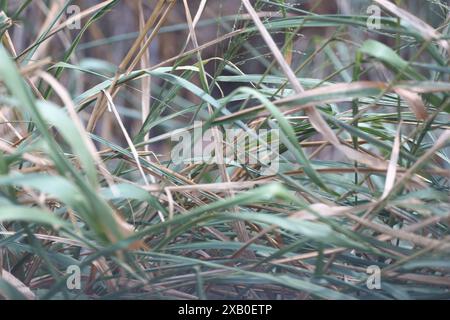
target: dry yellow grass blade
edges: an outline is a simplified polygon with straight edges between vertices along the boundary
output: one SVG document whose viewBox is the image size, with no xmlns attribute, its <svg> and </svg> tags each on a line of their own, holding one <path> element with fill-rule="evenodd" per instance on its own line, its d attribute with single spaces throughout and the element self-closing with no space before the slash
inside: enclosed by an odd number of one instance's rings
<svg viewBox="0 0 450 320">
<path fill-rule="evenodd" d="M 351 148 L 345 145 L 341 144 L 338 138 L 319 113 L 313 106 L 302 106 L 307 114 L 311 123 L 316 130 L 323 135 L 323 137 L 350 159 L 363 163 L 374 168 L 387 168 L 387 164 L 385 161 Z M 258 16 L 256 12 L 248 0 L 243 0 L 243 3 L 253 20 L 262 37 L 266 43 L 291 84 L 294 90 L 298 95 L 305 91 L 295 74 L 286 62 L 281 52 Z M 327 90 L 327 88 L 322 88 L 322 90 Z M 417 107 L 417 102 L 414 106 Z M 407 97 L 410 98 L 411 94 Z"/>
<path fill-rule="evenodd" d="M 432 217 L 428 219 L 418 223 L 405 227 L 404 231 L 409 233 L 417 231 L 445 220 L 449 218 L 449 214 L 448 216 Z M 277 264 L 289 263 L 303 260 L 313 258 L 319 256 L 319 251 L 314 251 L 316 252 L 312 252 L 296 255 L 292 257 L 273 260 L 272 263 Z M 389 231 L 390 234 L 382 234 L 377 236 L 377 240 L 382 241 L 388 241 L 396 238 L 394 229 L 394 235 Z M 327 249 L 323 251 L 323 255 L 331 255 L 346 251 L 346 248 L 333 248 L 331 249 Z M 442 245 L 439 241 L 438 245 Z"/>
<path fill-rule="evenodd" d="M 217 164 L 223 182 L 230 184 L 231 180 L 226 168 L 224 159 L 223 148 L 224 144 L 219 133 L 219 129 L 216 127 L 212 127 L 212 133 L 214 137 L 215 147 L 215 157 L 222 160 Z M 202 0 L 198 10 L 194 22 L 192 18 L 187 0 L 183 0 L 189 31 L 189 37 L 192 41 L 194 48 L 199 48 L 195 28 L 196 21 L 200 18 L 207 2 Z M 236 231 L 239 241 L 246 242 L 251 238 L 247 229 L 244 221 L 233 221 L 233 226 Z M 204 89 L 208 91 L 208 80 L 206 76 L 206 72 L 203 65 L 203 61 L 201 55 L 201 49 L 197 53 L 198 63 L 201 69 L 201 80 L 204 85 Z M 211 106 L 208 103 L 208 111 L 211 116 L 214 112 Z M 229 197 L 234 197 L 234 191 L 229 188 L 228 193 Z M 245 252 L 246 256 L 255 257 L 253 252 Z M 237 207 L 232 210 L 238 212 Z"/>
<path fill-rule="evenodd" d="M 170 1 L 168 6 L 163 10 L 166 0 L 159 0 L 154 10 L 136 39 L 128 53 L 119 65 L 113 81 L 108 90 L 109 95 L 114 98 L 118 92 L 119 88 L 115 88 L 120 77 L 120 76 L 129 74 L 141 60 L 142 56 L 146 53 L 147 49 L 151 42 L 157 34 L 162 25 L 165 21 L 170 11 L 174 6 L 174 2 Z M 87 128 L 89 132 L 93 131 L 99 119 L 106 109 L 107 104 L 104 100 L 104 95 L 100 95 L 95 106 L 88 123 Z M 147 33 L 153 28 L 151 34 L 146 38 Z"/>
<path fill-rule="evenodd" d="M 2 279 L 8 283 L 12 286 L 23 295 L 26 299 L 31 300 L 35 300 L 36 298 L 35 294 L 30 290 L 30 288 L 25 285 L 25 284 L 15 277 L 12 274 L 5 270 L 0 270 L 1 271 L 0 278 Z M 2 295 L 1 291 L 0 293 L 0 297 Z"/>
<path fill-rule="evenodd" d="M 290 217 L 295 219 L 308 220 L 316 220 L 317 216 L 310 211 L 312 211 L 322 217 L 326 218 L 341 215 L 343 211 L 354 209 L 352 207 L 336 206 L 332 206 L 322 203 L 316 203 L 310 205 L 308 209 L 302 210 L 291 215 Z"/>
<path fill-rule="evenodd" d="M 143 77 L 141 83 L 141 104 L 142 124 L 144 124 L 147 118 L 150 113 L 151 93 L 151 77 L 150 75 L 147 77 Z M 150 68 L 150 53 L 148 48 L 142 56 L 140 65 L 142 69 L 146 69 Z M 145 26 L 145 20 L 143 7 L 141 1 L 138 1 L 139 27 L 142 30 Z M 144 152 L 150 152 L 148 145 L 144 145 Z M 144 140 L 148 140 L 151 134 L 147 133 L 144 138 Z M 150 162 L 150 156 L 146 156 L 146 160 Z M 141 44 L 141 49 L 145 48 Z M 144 39 L 147 40 L 148 36 Z M 152 181 L 153 184 L 156 181 Z"/>
<path fill-rule="evenodd" d="M 450 140 L 450 130 L 445 130 L 439 137 L 431 148 L 426 151 L 405 173 L 397 182 L 395 187 L 398 188 L 402 186 L 415 175 L 413 174 L 418 171 L 429 159 L 433 157 L 436 152 L 448 144 Z"/>
<path fill-rule="evenodd" d="M 392 151 L 388 169 L 386 174 L 386 178 L 384 191 L 381 198 L 384 199 L 388 196 L 394 186 L 396 176 L 397 172 L 397 165 L 400 152 L 400 139 L 401 127 L 401 123 L 400 123 L 397 130 Z"/>
<path fill-rule="evenodd" d="M 139 159 L 139 155 L 136 148 L 125 127 L 117 110 L 113 101 L 113 99 L 109 93 L 105 90 L 101 91 L 103 92 L 107 100 L 109 111 L 113 113 L 127 142 L 135 159 L 136 163 L 137 166 L 141 175 L 146 186 L 150 185 L 149 184 L 147 177 L 142 168 L 142 166 Z"/>
<path fill-rule="evenodd" d="M 432 27 L 428 24 L 407 11 L 399 7 L 393 3 L 389 1 L 385 0 L 374 0 L 379 4 L 385 8 L 389 11 L 403 20 L 410 26 L 415 29 L 421 34 L 424 39 L 429 40 L 437 40 L 440 45 L 448 51 L 450 50 L 448 41 L 442 39 L 442 35 L 438 32 Z"/>
<path fill-rule="evenodd" d="M 44 167 L 51 166 L 53 166 L 53 162 L 50 160 L 36 156 L 32 154 L 25 152 L 27 153 L 22 153 L 22 157 L 26 160 L 36 165 Z M 12 146 L 1 140 L 0 141 L 0 150 L 10 154 L 13 154 L 17 152 L 16 148 Z"/>
<path fill-rule="evenodd" d="M 426 120 L 428 115 L 427 112 L 425 105 L 420 95 L 412 91 L 402 88 L 395 88 L 394 91 L 399 95 L 406 101 L 407 101 L 408 105 L 418 120 Z"/>
</svg>

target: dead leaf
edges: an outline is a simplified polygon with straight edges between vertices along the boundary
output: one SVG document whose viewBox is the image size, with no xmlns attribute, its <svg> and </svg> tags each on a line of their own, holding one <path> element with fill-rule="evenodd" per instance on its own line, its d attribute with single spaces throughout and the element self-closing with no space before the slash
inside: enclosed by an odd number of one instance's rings
<svg viewBox="0 0 450 320">
<path fill-rule="evenodd" d="M 428 116 L 426 108 L 420 95 L 419 94 L 409 90 L 402 88 L 398 88 L 398 87 L 393 90 L 406 101 L 411 110 L 415 115 L 418 120 L 426 120 Z"/>
</svg>

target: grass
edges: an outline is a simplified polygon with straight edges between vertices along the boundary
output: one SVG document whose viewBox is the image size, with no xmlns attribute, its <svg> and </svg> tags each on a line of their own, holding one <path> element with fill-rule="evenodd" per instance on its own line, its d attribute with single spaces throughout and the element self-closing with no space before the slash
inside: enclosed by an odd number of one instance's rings
<svg viewBox="0 0 450 320">
<path fill-rule="evenodd" d="M 0 297 L 7 299 L 450 299 L 450 190 L 449 8 L 447 1 L 363 1 L 340 2 L 326 11 L 331 2 L 271 1 L 134 1 L 106 0 L 88 8 L 87 1 L 4 1 L 0 1 L 0 229 Z M 169 156 L 174 145 L 169 136 L 177 129 L 192 130 L 199 120 L 204 131 L 211 128 L 214 154 L 223 158 L 225 129 L 279 129 L 279 171 L 264 175 L 264 164 L 204 163 L 177 164 Z M 375 3 L 382 11 L 379 28 L 370 28 L 366 8 Z M 71 288 L 73 266 L 80 267 L 81 288 Z M 379 270 L 381 288 L 371 289 L 371 270 Z M 78 15 L 67 15 L 67 8 L 75 3 L 82 8 Z M 114 29 L 117 14 L 123 14 L 122 28 Z M 71 27 L 81 17 L 80 29 Z M 175 54 L 164 51 L 175 48 Z"/>
</svg>

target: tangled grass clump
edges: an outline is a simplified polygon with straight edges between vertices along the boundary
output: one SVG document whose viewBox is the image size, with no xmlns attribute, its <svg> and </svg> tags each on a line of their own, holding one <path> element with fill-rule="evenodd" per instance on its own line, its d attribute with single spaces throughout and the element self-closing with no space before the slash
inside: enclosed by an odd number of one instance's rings
<svg viewBox="0 0 450 320">
<path fill-rule="evenodd" d="M 262 0 L 223 1 L 109 0 L 0 1 L 0 297 L 4 299 L 450 299 L 450 132 L 449 65 L 450 7 L 446 1 L 308 1 Z M 266 142 L 277 144 L 277 171 L 267 174 L 264 163 L 225 162 L 226 129 L 240 129 L 242 133 L 278 131 L 280 136 L 266 135 Z M 173 160 L 173 132 L 192 132 L 199 126 L 212 134 L 210 149 L 218 163 L 186 158 L 179 162 Z M 258 142 L 243 149 L 247 159 L 262 148 L 260 135 Z M 382 16 L 371 15 L 367 8 L 375 5 Z M 203 142 L 191 139 L 193 149 Z"/>
</svg>

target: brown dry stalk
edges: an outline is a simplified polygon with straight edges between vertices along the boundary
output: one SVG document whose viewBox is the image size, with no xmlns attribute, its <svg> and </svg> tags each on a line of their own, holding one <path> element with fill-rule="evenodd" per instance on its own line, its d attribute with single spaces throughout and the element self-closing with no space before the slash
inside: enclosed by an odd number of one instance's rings
<svg viewBox="0 0 450 320">
<path fill-rule="evenodd" d="M 163 12 L 163 8 L 166 3 L 166 0 L 159 0 L 159 1 L 138 37 L 134 42 L 128 53 L 120 64 L 112 82 L 108 89 L 109 94 L 113 99 L 117 94 L 119 89 L 116 87 L 117 83 L 122 75 L 126 76 L 130 73 L 141 59 L 153 39 L 156 35 L 167 17 L 175 2 L 170 1 L 167 7 Z M 107 105 L 103 95 L 100 95 L 95 106 L 88 123 L 87 128 L 89 132 L 93 131 L 97 122 L 106 109 Z M 150 36 L 146 40 L 146 34 L 153 28 Z M 158 18 L 162 12 L 162 16 L 158 19 Z M 136 59 L 132 60 L 134 56 Z"/>
</svg>

